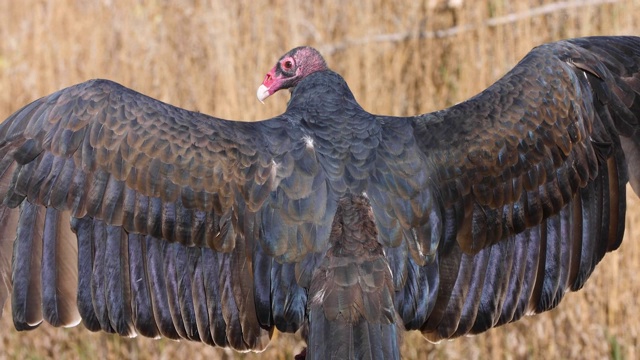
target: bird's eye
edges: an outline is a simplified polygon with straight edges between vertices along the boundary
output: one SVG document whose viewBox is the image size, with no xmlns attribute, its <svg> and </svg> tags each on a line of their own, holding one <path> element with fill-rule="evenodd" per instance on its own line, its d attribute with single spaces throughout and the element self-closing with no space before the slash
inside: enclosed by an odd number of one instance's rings
<svg viewBox="0 0 640 360">
<path fill-rule="evenodd" d="M 283 66 L 285 70 L 291 70 L 293 66 L 293 65 L 292 61 L 288 60 L 287 59 L 284 63 L 283 61 Z"/>
</svg>

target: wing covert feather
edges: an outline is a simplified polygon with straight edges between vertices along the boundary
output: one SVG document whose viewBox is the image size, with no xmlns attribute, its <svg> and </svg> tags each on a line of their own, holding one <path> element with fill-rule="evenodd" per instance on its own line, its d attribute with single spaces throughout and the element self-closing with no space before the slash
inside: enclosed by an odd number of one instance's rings
<svg viewBox="0 0 640 360">
<path fill-rule="evenodd" d="M 245 187 L 250 183 L 257 187 L 271 186 L 272 176 L 263 176 L 270 173 L 272 155 L 261 141 L 260 124 L 227 121 L 173 107 L 106 80 L 93 80 L 63 90 L 34 102 L 10 117 L 0 131 L 0 147 L 3 155 L 11 154 L 21 166 L 35 160 L 40 164 L 29 188 L 44 181 L 46 175 L 52 185 L 43 187 L 45 195 L 56 189 L 55 183 L 61 173 L 64 162 L 55 166 L 61 170 L 51 171 L 51 160 L 72 159 L 76 171 L 82 171 L 92 179 L 83 182 L 90 194 L 86 208 L 94 215 L 102 215 L 101 204 L 106 212 L 117 205 L 118 186 L 126 183 L 128 187 L 145 196 L 156 197 L 168 202 L 176 202 L 178 196 L 183 192 L 196 203 L 219 208 L 228 200 L 220 196 L 217 202 L 206 201 L 202 198 L 215 193 L 224 195 L 230 183 Z M 251 207 L 259 207 L 266 195 L 252 199 Z M 104 186 L 110 182 L 113 189 L 105 195 Z M 74 215 L 83 216 L 82 209 L 76 207 Z M 68 181 L 68 175 L 58 181 Z M 114 225 L 122 219 L 113 219 Z"/>
</svg>

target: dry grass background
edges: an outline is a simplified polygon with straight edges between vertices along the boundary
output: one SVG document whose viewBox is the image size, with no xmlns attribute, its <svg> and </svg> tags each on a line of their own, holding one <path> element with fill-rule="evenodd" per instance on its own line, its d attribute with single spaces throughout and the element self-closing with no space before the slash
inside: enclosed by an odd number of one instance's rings
<svg viewBox="0 0 640 360">
<path fill-rule="evenodd" d="M 66 86 L 92 78 L 108 78 L 175 105 L 233 119 L 253 120 L 272 116 L 284 110 L 287 95 L 277 94 L 263 106 L 255 100 L 255 90 L 268 70 L 285 50 L 305 43 L 322 49 L 330 66 L 344 76 L 362 105 L 370 111 L 398 115 L 422 113 L 444 107 L 477 93 L 509 69 L 533 46 L 562 38 L 591 35 L 639 34 L 640 0 L 524 1 L 492 0 L 474 1 L 454 0 L 345 2 L 338 0 L 307 2 L 287 0 L 251 1 L 184 1 L 178 4 L 168 1 L 73 0 L 33 1 L 0 1 L 0 118 L 4 118 L 28 102 Z M 640 358 L 640 281 L 636 278 L 640 268 L 640 201 L 630 195 L 626 238 L 620 250 L 606 257 L 582 291 L 567 295 L 557 310 L 479 335 L 433 346 L 414 333 L 406 336 L 403 352 L 406 359 L 445 358 L 594 358 Z M 0 323 L 0 359 L 29 359 L 120 358 L 145 359 L 290 358 L 301 345 L 294 336 L 280 335 L 264 354 L 237 354 L 199 344 L 165 340 L 123 339 L 110 335 L 90 333 L 81 328 L 63 330 L 45 326 L 30 333 L 16 333 L 6 312 Z"/>
</svg>

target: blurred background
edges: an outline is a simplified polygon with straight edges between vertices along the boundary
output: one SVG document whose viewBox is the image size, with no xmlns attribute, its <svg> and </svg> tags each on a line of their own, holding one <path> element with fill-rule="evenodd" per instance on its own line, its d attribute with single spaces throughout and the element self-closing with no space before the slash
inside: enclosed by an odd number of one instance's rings
<svg viewBox="0 0 640 360">
<path fill-rule="evenodd" d="M 282 54 L 295 46 L 310 45 L 322 50 L 330 67 L 344 76 L 361 105 L 370 112 L 398 115 L 416 114 L 436 110 L 466 99 L 490 85 L 519 61 L 531 48 L 542 43 L 570 37 L 625 34 L 640 35 L 640 0 L 589 0 L 563 1 L 539 0 L 498 0 L 350 1 L 332 0 L 308 2 L 288 0 L 249 1 L 144 1 L 27 0 L 0 2 L 0 120 L 32 100 L 67 86 L 93 78 L 107 78 L 174 105 L 224 118 L 250 121 L 273 116 L 284 111 L 288 97 L 287 92 L 276 94 L 262 106 L 254 95 L 265 74 Z M 402 351 L 406 359 L 452 358 L 475 359 L 516 359 L 525 358 L 640 359 L 640 242 L 640 201 L 630 194 L 626 238 L 619 250 L 605 258 L 581 292 L 568 294 L 557 309 L 483 334 L 434 345 L 425 341 L 417 332 L 406 335 Z M 303 346 L 296 336 L 278 334 L 264 354 L 239 354 L 198 344 L 166 340 L 122 339 L 112 335 L 90 333 L 81 327 L 60 330 L 44 325 L 32 332 L 20 333 L 14 331 L 7 306 L 0 322 L 0 359 L 172 359 L 176 358 L 203 359 L 290 359 Z"/>
</svg>

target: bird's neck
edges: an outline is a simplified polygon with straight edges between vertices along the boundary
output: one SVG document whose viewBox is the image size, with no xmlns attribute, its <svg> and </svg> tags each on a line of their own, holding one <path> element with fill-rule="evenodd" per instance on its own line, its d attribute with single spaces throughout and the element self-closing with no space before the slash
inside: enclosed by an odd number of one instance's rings
<svg viewBox="0 0 640 360">
<path fill-rule="evenodd" d="M 375 158 L 376 146 L 380 142 L 381 132 L 381 125 L 377 118 L 362 109 L 358 104 L 343 78 L 331 71 L 323 71 L 312 74 L 299 83 L 293 93 L 287 111 L 303 132 L 308 145 L 315 151 L 322 166 L 328 170 L 328 178 L 335 180 L 334 187 L 342 189 L 346 188 L 355 193 L 363 192 L 366 185 L 366 174 L 371 173 Z"/>
</svg>

